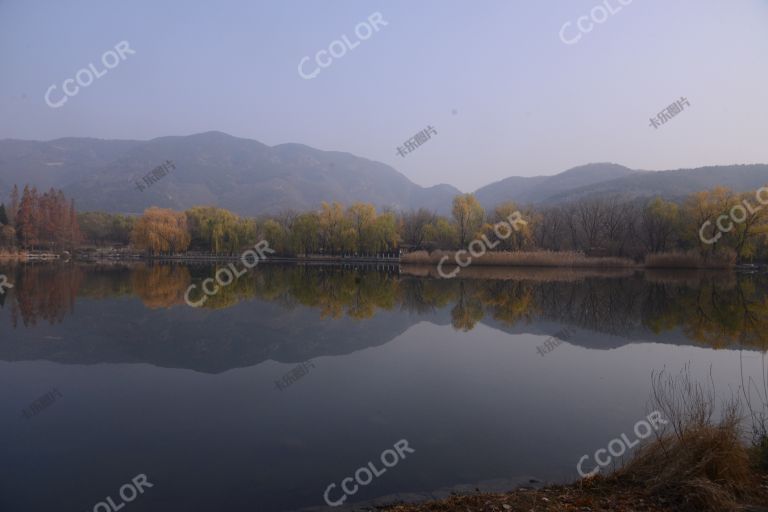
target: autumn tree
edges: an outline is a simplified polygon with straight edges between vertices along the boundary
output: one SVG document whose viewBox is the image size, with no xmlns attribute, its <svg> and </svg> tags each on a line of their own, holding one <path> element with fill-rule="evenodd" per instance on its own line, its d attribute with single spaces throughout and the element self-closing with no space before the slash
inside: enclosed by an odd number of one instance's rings
<svg viewBox="0 0 768 512">
<path fill-rule="evenodd" d="M 209 206 L 198 206 L 185 211 L 191 239 L 190 243 L 191 247 L 199 249 L 206 249 L 217 253 L 222 252 L 233 253 L 256 241 L 255 224 L 252 220 L 241 218 L 237 215 L 225 209 Z"/>
<path fill-rule="evenodd" d="M 399 242 L 399 236 L 397 232 L 396 218 L 395 214 L 391 212 L 387 212 L 378 216 L 373 223 L 371 234 L 370 245 L 365 248 L 373 252 L 388 252 L 397 249 Z"/>
<path fill-rule="evenodd" d="M 38 242 L 39 228 L 40 221 L 38 207 L 38 196 L 36 188 L 31 189 L 25 185 L 16 221 L 16 226 L 17 236 L 23 248 L 27 248 L 34 247 Z"/>
<path fill-rule="evenodd" d="M 737 197 L 738 201 L 736 206 L 729 211 L 734 227 L 729 236 L 732 241 L 732 245 L 739 258 L 752 258 L 757 254 L 760 239 L 766 240 L 768 233 L 768 209 L 756 203 L 754 194 L 746 193 Z M 735 221 L 743 219 L 740 223 Z"/>
<path fill-rule="evenodd" d="M 14 184 L 11 194 L 10 210 L 8 214 L 9 223 L 15 226 L 16 219 L 20 205 L 19 199 L 19 195 L 18 186 Z"/>
<path fill-rule="evenodd" d="M 347 228 L 343 208 L 341 204 L 336 202 L 329 204 L 323 201 L 319 215 L 319 225 L 320 245 L 328 253 L 334 254 L 342 250 L 344 243 L 344 233 Z"/>
<path fill-rule="evenodd" d="M 130 237 L 136 218 L 120 214 L 113 214 L 102 212 L 86 212 L 78 215 L 78 222 L 81 228 L 83 234 L 83 238 L 89 242 L 96 245 L 109 245 L 113 244 L 126 245 L 130 244 Z"/>
<path fill-rule="evenodd" d="M 496 250 L 522 250 L 531 246 L 533 242 L 532 215 L 527 212 L 524 214 L 520 213 L 520 208 L 513 202 L 506 202 L 497 206 L 490 217 L 489 222 L 482 228 L 488 239 L 494 243 L 498 242 L 498 245 L 494 245 Z M 510 224 L 510 218 L 515 218 L 517 213 L 520 219 L 525 220 L 526 224 L 516 223 L 512 226 L 511 232 L 507 238 L 501 238 L 495 233 L 494 228 L 497 224 L 503 223 Z M 506 235 L 509 228 L 498 228 L 499 234 Z"/>
<path fill-rule="evenodd" d="M 654 253 L 666 251 L 671 248 L 675 237 L 680 228 L 680 213 L 678 205 L 674 203 L 666 201 L 658 197 L 652 200 L 643 208 L 640 216 L 638 232 L 641 240 L 647 252 Z"/>
<path fill-rule="evenodd" d="M 268 241 L 270 248 L 278 254 L 285 255 L 290 253 L 290 239 L 289 234 L 285 228 L 278 222 L 272 219 L 267 219 L 261 227 L 261 232 L 264 239 Z"/>
<path fill-rule="evenodd" d="M 366 251 L 371 249 L 374 244 L 374 224 L 376 220 L 376 210 L 373 204 L 357 202 L 350 206 L 347 210 L 346 214 L 347 220 L 354 232 L 355 242 L 355 251 Z"/>
<path fill-rule="evenodd" d="M 457 248 L 459 238 L 457 226 L 443 217 L 438 217 L 434 222 L 425 227 L 425 231 L 424 235 L 430 248 L 443 248 L 448 249 Z"/>
<path fill-rule="evenodd" d="M 81 241 L 80 229 L 73 201 L 68 201 L 62 191 L 51 189 L 41 196 L 34 187 L 25 186 L 14 224 L 18 241 L 26 249 L 39 247 L 52 250 L 76 247 Z M 12 196 L 12 205 L 16 200 Z"/>
<path fill-rule="evenodd" d="M 136 223 L 131 234 L 131 242 L 137 249 L 146 251 L 150 253 L 165 252 L 179 253 L 188 249 L 190 242 L 190 236 L 188 230 L 186 214 L 167 209 L 152 207 L 145 211 Z"/>
<path fill-rule="evenodd" d="M 5 225 L 0 227 L 0 247 L 4 247 L 9 248 L 14 247 L 16 243 L 16 233 L 15 228 L 9 225 Z"/>
<path fill-rule="evenodd" d="M 291 234 L 291 244 L 297 254 L 309 254 L 316 253 L 320 245 L 320 223 L 318 214 L 314 212 L 310 212 L 299 215 L 296 219 L 293 225 L 294 228 Z"/>
<path fill-rule="evenodd" d="M 711 190 L 694 193 L 687 198 L 683 206 L 683 214 L 682 237 L 698 247 L 702 254 L 714 253 L 717 249 L 718 242 L 723 237 L 715 234 L 710 238 L 709 234 L 717 230 L 716 221 L 722 215 L 728 215 L 728 211 L 735 203 L 735 198 L 732 192 L 723 186 Z M 701 230 L 708 223 L 711 231 Z M 714 240 L 711 244 L 701 239 Z"/>
<path fill-rule="evenodd" d="M 458 228 L 459 244 L 463 246 L 467 244 L 477 233 L 480 229 L 483 223 L 484 211 L 481 205 L 473 194 L 462 194 L 453 198 L 452 214 Z"/>
</svg>

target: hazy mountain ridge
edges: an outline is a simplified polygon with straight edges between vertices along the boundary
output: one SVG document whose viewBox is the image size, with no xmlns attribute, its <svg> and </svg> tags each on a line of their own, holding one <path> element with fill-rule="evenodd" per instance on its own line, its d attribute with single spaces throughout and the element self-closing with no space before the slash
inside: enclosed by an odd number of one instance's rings
<svg viewBox="0 0 768 512">
<path fill-rule="evenodd" d="M 487 208 L 505 201 L 513 200 L 518 202 L 533 203 L 543 202 L 550 198 L 572 190 L 623 177 L 629 176 L 642 171 L 634 171 L 623 166 L 610 163 L 596 163 L 573 168 L 553 176 L 540 176 L 527 178 L 511 177 L 478 189 L 476 193 L 479 201 Z"/>
<path fill-rule="evenodd" d="M 319 150 L 302 144 L 288 143 L 270 147 L 257 141 L 235 137 L 219 132 L 208 132 L 187 136 L 168 136 L 145 141 L 84 138 L 63 138 L 45 142 L 7 139 L 0 142 L 0 201 L 7 199 L 11 185 L 29 183 L 41 189 L 62 188 L 68 196 L 74 197 L 80 211 L 99 210 L 114 212 L 139 213 L 149 206 L 185 209 L 195 205 L 215 204 L 245 215 L 275 213 L 285 209 L 306 210 L 318 208 L 322 201 L 338 201 L 346 204 L 361 201 L 395 209 L 426 208 L 446 215 L 450 210 L 452 197 L 461 192 L 449 184 L 421 187 L 390 166 L 344 152 Z M 739 192 L 754 190 L 768 183 L 768 165 L 731 165 L 669 171 L 641 171 L 610 163 L 596 163 L 573 168 L 552 176 L 510 177 L 477 189 L 477 197 L 486 209 L 508 200 L 526 204 L 556 203 L 592 196 L 618 194 L 631 197 L 663 196 L 669 199 L 679 199 L 693 192 L 722 185 Z M 172 160 L 177 167 L 168 175 L 141 192 L 134 183 L 166 160 Z"/>
<path fill-rule="evenodd" d="M 0 197 L 7 197 L 13 184 L 31 183 L 41 189 L 52 187 L 63 188 L 66 194 L 75 198 L 79 211 L 97 210 L 139 213 L 149 206 L 183 209 L 200 204 L 216 204 L 245 215 L 254 215 L 287 209 L 306 210 L 319 207 L 321 201 L 338 201 L 347 204 L 357 201 L 371 202 L 377 206 L 401 209 L 421 206 L 445 212 L 449 209 L 452 197 L 461 192 L 447 184 L 426 188 L 415 184 L 402 174 L 387 165 L 340 152 L 318 150 L 301 144 L 283 144 L 271 147 L 256 141 L 233 137 L 217 131 L 187 136 L 172 136 L 143 141 L 111 141 L 95 139 L 59 139 L 47 142 L 7 140 L 0 141 Z M 134 183 L 166 160 L 174 161 L 177 169 L 141 192 Z"/>
<path fill-rule="evenodd" d="M 664 171 L 648 171 L 636 172 L 624 177 L 597 183 L 591 186 L 580 187 L 569 192 L 568 196 L 571 200 L 588 196 L 621 194 L 630 197 L 662 196 L 671 200 L 681 200 L 691 193 L 721 186 L 739 192 L 755 191 L 761 187 L 768 185 L 768 165 L 762 164 L 718 166 Z M 548 198 L 553 202 L 558 202 L 564 199 L 561 194 Z"/>
</svg>

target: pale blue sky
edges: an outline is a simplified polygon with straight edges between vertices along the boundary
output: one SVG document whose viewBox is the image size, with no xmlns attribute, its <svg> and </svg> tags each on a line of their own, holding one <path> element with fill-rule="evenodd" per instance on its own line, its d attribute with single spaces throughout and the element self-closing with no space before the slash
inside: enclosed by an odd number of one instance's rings
<svg viewBox="0 0 768 512">
<path fill-rule="evenodd" d="M 611 161 L 642 169 L 663 169 L 718 164 L 768 162 L 768 65 L 768 0 L 635 0 L 573 45 L 564 44 L 558 35 L 563 24 L 590 12 L 599 0 L 478 1 L 438 0 L 326 0 L 222 1 L 0 0 L 0 138 L 49 139 L 67 136 L 143 139 L 218 130 L 270 144 L 297 142 L 323 149 L 345 151 L 392 165 L 419 184 L 449 183 L 468 191 L 510 175 L 552 174 L 588 162 Z M 124 39 L 137 52 L 57 109 L 48 108 L 43 97 L 50 84 L 60 84 Z M 378 10 L 388 25 L 311 80 L 300 79 L 296 67 L 303 56 L 312 56 L 346 33 L 354 42 L 354 26 Z M 692 106 L 656 131 L 649 126 L 649 118 L 684 95 Z M 396 147 L 429 124 L 439 133 L 404 159 L 396 155 Z M 606 0 L 619 8 L 619 0 Z"/>
</svg>

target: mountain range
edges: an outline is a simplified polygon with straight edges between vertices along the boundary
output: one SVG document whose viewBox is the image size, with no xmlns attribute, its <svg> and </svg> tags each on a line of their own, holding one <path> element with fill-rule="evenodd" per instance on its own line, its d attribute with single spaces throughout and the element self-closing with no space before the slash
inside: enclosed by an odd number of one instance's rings
<svg viewBox="0 0 768 512">
<path fill-rule="evenodd" d="M 254 140 L 234 137 L 220 132 L 208 132 L 194 135 L 161 137 L 146 141 L 85 138 L 63 138 L 50 141 L 0 140 L 0 198 L 7 198 L 13 185 L 31 184 L 41 189 L 60 188 L 76 201 L 78 210 L 139 213 L 149 206 L 183 209 L 196 205 L 218 205 L 243 215 L 259 215 L 289 209 L 302 211 L 318 208 L 322 201 L 338 201 L 344 204 L 360 201 L 398 210 L 424 207 L 447 215 L 453 197 L 461 192 L 451 185 L 419 186 L 390 166 L 343 152 L 325 151 L 294 143 L 269 146 Z M 508 200 L 526 204 L 554 204 L 591 196 L 621 195 L 629 198 L 659 196 L 678 201 L 692 192 L 723 186 L 743 193 L 768 184 L 768 165 L 734 165 L 663 171 L 634 170 L 612 163 L 596 163 L 573 168 L 552 176 L 510 177 L 478 189 L 475 193 L 483 206 L 489 208 Z M 176 165 L 168 175 L 142 190 L 135 183 L 168 159 Z"/>
</svg>

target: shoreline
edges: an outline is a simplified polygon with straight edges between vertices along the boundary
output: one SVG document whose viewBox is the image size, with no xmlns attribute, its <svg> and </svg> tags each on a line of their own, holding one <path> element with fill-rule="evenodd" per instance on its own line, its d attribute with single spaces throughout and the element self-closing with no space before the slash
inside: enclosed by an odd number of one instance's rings
<svg viewBox="0 0 768 512">
<path fill-rule="evenodd" d="M 616 265 L 616 257 L 584 257 L 575 263 L 566 259 L 559 261 L 553 260 L 541 261 L 528 257 L 533 253 L 513 253 L 520 257 L 517 261 L 504 260 L 484 261 L 482 258 L 467 267 L 461 267 L 451 262 L 444 265 L 446 269 L 462 268 L 464 272 L 474 267 L 479 269 L 514 270 L 524 269 L 541 270 L 597 271 L 602 272 L 667 271 L 671 270 L 692 271 L 721 271 L 764 273 L 768 272 L 768 264 L 735 264 L 730 266 L 716 265 L 684 265 L 676 264 L 662 265 L 628 261 L 622 265 Z M 150 255 L 131 252 L 90 253 L 74 251 L 71 255 L 40 251 L 26 251 L 15 253 L 0 253 L 0 262 L 74 261 L 79 262 L 173 262 L 207 264 L 228 263 L 240 261 L 241 255 L 207 254 L 196 254 Z M 305 264 L 318 265 L 351 265 L 399 267 L 411 276 L 434 277 L 438 274 L 429 270 L 437 267 L 439 260 L 431 261 L 415 261 L 410 257 L 412 252 L 401 256 L 383 257 L 355 257 L 314 255 L 305 257 L 271 256 L 261 261 L 271 263 Z"/>
<path fill-rule="evenodd" d="M 540 487 L 523 486 L 511 491 L 498 493 L 477 492 L 469 494 L 455 494 L 447 498 L 409 503 L 392 503 L 384 505 L 372 505 L 364 504 L 352 505 L 346 510 L 377 510 L 381 512 L 543 512 L 676 512 L 683 510 L 674 496 L 652 495 L 646 483 L 639 481 L 624 481 L 612 475 L 579 480 L 568 484 L 557 484 Z M 759 495 L 743 499 L 740 510 L 747 512 L 764 512 L 767 498 L 762 488 Z M 754 474 L 755 483 L 760 483 L 762 487 L 768 486 L 768 475 L 761 472 Z M 713 509 L 701 507 L 700 512 Z"/>
</svg>

